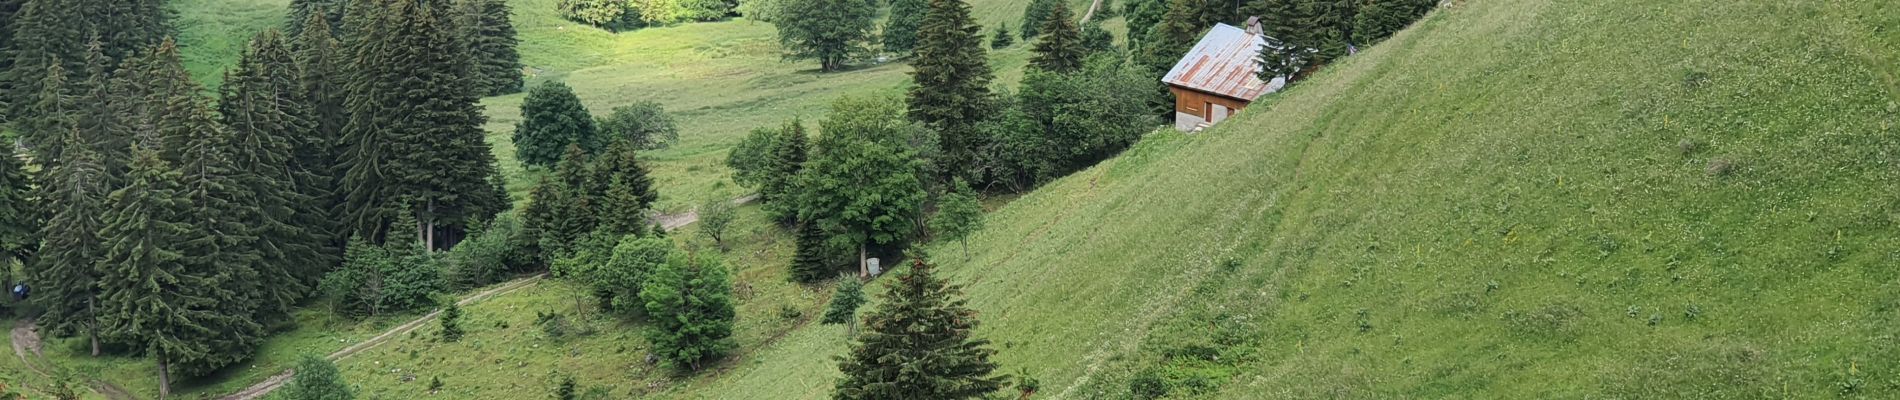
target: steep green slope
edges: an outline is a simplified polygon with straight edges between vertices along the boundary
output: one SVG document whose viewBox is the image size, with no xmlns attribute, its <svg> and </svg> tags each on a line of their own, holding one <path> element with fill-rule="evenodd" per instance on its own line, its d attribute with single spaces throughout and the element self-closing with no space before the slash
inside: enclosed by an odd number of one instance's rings
<svg viewBox="0 0 1900 400">
<path fill-rule="evenodd" d="M 1900 159 L 1900 79 L 1900 9 L 1872 2 L 1580 1 L 1453 1 L 1420 24 L 1201 135 L 1157 134 L 1122 156 L 1038 190 L 991 215 L 991 227 L 974 238 L 969 263 L 942 248 L 944 268 L 965 284 L 1006 369 L 1041 379 L 1045 398 L 1122 398 L 1136 388 L 1177 397 L 1238 398 L 1348 397 L 1613 398 L 1900 397 Z M 720 379 L 677 393 L 684 398 L 819 398 L 836 375 L 828 356 L 843 352 L 839 332 L 824 328 L 799 331 Z"/>
</svg>

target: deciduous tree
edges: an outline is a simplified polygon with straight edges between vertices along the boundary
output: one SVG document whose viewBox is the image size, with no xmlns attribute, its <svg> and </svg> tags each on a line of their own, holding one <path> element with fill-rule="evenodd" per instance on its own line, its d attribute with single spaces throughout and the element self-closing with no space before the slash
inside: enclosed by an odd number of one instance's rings
<svg viewBox="0 0 1900 400">
<path fill-rule="evenodd" d="M 981 229 L 984 223 L 982 207 L 975 194 L 965 182 L 959 179 L 955 181 L 951 189 L 940 197 L 938 204 L 938 211 L 931 221 L 931 229 L 942 238 L 961 242 L 966 261 L 969 257 L 968 253 L 967 238 L 973 233 Z"/>
<path fill-rule="evenodd" d="M 777 29 L 779 43 L 784 52 L 784 58 L 791 60 L 818 60 L 821 70 L 829 72 L 843 69 L 847 62 L 869 52 L 869 45 L 873 37 L 874 19 L 877 11 L 871 3 L 861 0 L 787 0 L 773 23 Z"/>
<path fill-rule="evenodd" d="M 604 144 L 599 141 L 594 120 L 568 85 L 557 81 L 546 81 L 534 87 L 523 101 L 521 108 L 522 120 L 516 127 L 512 139 L 516 146 L 517 158 L 527 165 L 550 166 L 561 161 L 562 153 L 569 145 L 578 145 L 581 149 L 591 152 L 600 150 Z"/>
</svg>

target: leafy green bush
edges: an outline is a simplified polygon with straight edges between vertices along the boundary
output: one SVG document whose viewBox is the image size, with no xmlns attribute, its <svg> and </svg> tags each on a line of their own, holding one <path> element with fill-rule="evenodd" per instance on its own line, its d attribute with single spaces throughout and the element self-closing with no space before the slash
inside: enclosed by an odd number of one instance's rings
<svg viewBox="0 0 1900 400">
<path fill-rule="evenodd" d="M 614 108 L 608 117 L 599 119 L 596 123 L 605 142 L 612 142 L 618 140 L 628 140 L 638 148 L 645 150 L 662 149 L 679 140 L 678 126 L 660 103 L 650 100 Z"/>
</svg>

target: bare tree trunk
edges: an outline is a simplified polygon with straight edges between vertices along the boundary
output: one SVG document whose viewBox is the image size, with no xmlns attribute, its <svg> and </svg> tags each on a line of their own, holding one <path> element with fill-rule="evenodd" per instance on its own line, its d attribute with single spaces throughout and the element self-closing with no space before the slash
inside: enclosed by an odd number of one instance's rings
<svg viewBox="0 0 1900 400">
<path fill-rule="evenodd" d="M 960 239 L 960 240 L 965 258 L 965 260 L 967 263 L 970 259 L 967 242 L 967 238 L 965 239 Z"/>
<path fill-rule="evenodd" d="M 866 247 L 862 242 L 860 245 L 860 278 L 869 278 L 870 274 L 868 268 L 867 254 Z"/>
<path fill-rule="evenodd" d="M 425 209 L 428 215 L 428 220 L 421 223 L 423 226 L 423 237 L 425 241 L 425 250 L 432 253 L 435 249 L 435 229 L 433 199 L 428 201 Z"/>
<path fill-rule="evenodd" d="M 88 299 L 88 330 L 91 347 L 91 356 L 95 358 L 101 356 L 101 347 L 98 335 L 97 319 L 95 305 L 97 299 Z"/>
<path fill-rule="evenodd" d="M 165 356 L 162 351 L 157 358 L 159 372 L 160 386 L 159 388 L 160 392 L 159 398 L 163 399 L 169 396 L 170 392 L 169 383 L 170 385 L 169 366 Z"/>
</svg>

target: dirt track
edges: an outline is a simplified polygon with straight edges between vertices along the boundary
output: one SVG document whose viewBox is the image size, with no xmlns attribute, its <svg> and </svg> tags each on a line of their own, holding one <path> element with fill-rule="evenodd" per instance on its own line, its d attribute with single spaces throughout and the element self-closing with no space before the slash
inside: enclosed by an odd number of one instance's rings
<svg viewBox="0 0 1900 400">
<path fill-rule="evenodd" d="M 52 378 L 51 374 L 35 364 L 46 363 L 43 354 L 43 345 L 37 332 L 37 328 L 31 320 L 19 320 L 11 330 L 10 339 L 14 353 L 28 369 L 39 375 Z M 109 383 L 94 380 L 88 382 L 94 392 L 114 400 L 130 400 L 135 399 L 128 392 Z"/>
</svg>

